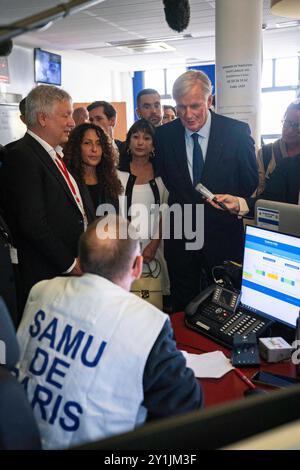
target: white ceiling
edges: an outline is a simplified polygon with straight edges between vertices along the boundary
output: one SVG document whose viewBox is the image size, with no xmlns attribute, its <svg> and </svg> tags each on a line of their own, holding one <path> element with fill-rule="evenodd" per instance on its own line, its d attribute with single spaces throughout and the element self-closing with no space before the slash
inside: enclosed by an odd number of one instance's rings
<svg viewBox="0 0 300 470">
<path fill-rule="evenodd" d="M 188 27 L 181 35 L 170 29 L 165 20 L 162 0 L 104 0 L 99 4 L 55 22 L 47 30 L 27 33 L 14 39 L 14 43 L 28 46 L 49 48 L 57 50 L 79 50 L 119 62 L 127 69 L 132 70 L 178 66 L 188 63 L 202 63 L 214 61 L 215 33 L 215 0 L 189 0 L 191 12 L 191 19 Z M 274 16 L 270 12 L 270 0 L 264 0 L 263 23 L 268 26 L 263 32 L 264 58 L 294 55 L 299 54 L 300 46 L 300 31 L 299 27 L 276 28 L 276 24 L 292 20 Z M 14 21 L 24 18 L 60 4 L 59 0 L 0 0 L 1 15 L 0 26 L 8 25 Z M 110 42 L 155 40 L 156 44 L 160 40 L 175 50 L 160 52 L 136 52 L 127 47 L 117 47 L 106 44 Z"/>
</svg>

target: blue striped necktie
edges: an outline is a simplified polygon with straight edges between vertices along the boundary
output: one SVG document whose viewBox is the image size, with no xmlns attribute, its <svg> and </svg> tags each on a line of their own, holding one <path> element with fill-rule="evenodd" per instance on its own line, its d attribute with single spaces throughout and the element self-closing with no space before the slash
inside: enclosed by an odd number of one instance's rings
<svg viewBox="0 0 300 470">
<path fill-rule="evenodd" d="M 204 163 L 202 150 L 198 139 L 199 135 L 198 133 L 194 133 L 190 136 L 192 137 L 194 142 L 193 151 L 193 183 L 195 187 L 201 180 L 203 170 L 204 166 Z"/>
</svg>

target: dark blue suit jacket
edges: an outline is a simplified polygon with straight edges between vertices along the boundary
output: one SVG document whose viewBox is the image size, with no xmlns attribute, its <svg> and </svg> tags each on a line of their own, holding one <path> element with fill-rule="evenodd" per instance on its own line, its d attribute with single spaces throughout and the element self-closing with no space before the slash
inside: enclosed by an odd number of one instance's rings
<svg viewBox="0 0 300 470">
<path fill-rule="evenodd" d="M 214 193 L 225 193 L 245 197 L 249 197 L 257 187 L 258 181 L 258 174 L 255 153 L 254 142 L 250 135 L 250 130 L 247 124 L 211 112 L 211 127 L 205 163 L 201 182 Z M 159 172 L 169 192 L 169 203 L 192 204 L 203 203 L 202 197 L 194 188 L 189 174 L 185 141 L 185 130 L 179 118 L 172 122 L 156 129 L 156 150 L 158 162 Z M 240 259 L 242 255 L 243 239 L 243 228 L 242 221 L 226 212 L 218 211 L 205 203 L 205 224 L 204 231 L 205 235 L 204 252 L 210 265 L 225 259 Z"/>
</svg>

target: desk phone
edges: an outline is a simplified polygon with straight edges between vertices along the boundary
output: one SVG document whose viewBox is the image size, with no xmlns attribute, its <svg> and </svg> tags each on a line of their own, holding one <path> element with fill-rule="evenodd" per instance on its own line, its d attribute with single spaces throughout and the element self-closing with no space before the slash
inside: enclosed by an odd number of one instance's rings
<svg viewBox="0 0 300 470">
<path fill-rule="evenodd" d="M 239 292 L 233 292 L 218 285 L 213 284 L 195 298 L 185 309 L 185 322 L 186 326 L 198 332 L 231 349 L 233 346 L 233 338 L 235 333 L 246 336 L 251 333 L 255 333 L 257 337 L 261 336 L 271 324 L 269 320 L 262 317 L 239 306 Z"/>
</svg>

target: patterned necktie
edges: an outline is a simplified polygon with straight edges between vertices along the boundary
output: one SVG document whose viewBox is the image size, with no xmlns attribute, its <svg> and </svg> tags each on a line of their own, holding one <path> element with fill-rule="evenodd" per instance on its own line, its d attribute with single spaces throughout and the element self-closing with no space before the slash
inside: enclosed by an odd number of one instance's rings
<svg viewBox="0 0 300 470">
<path fill-rule="evenodd" d="M 193 183 L 195 187 L 201 180 L 204 164 L 203 155 L 201 147 L 199 143 L 198 137 L 199 137 L 198 133 L 194 133 L 190 136 L 192 137 L 194 142 L 193 153 Z"/>
</svg>

